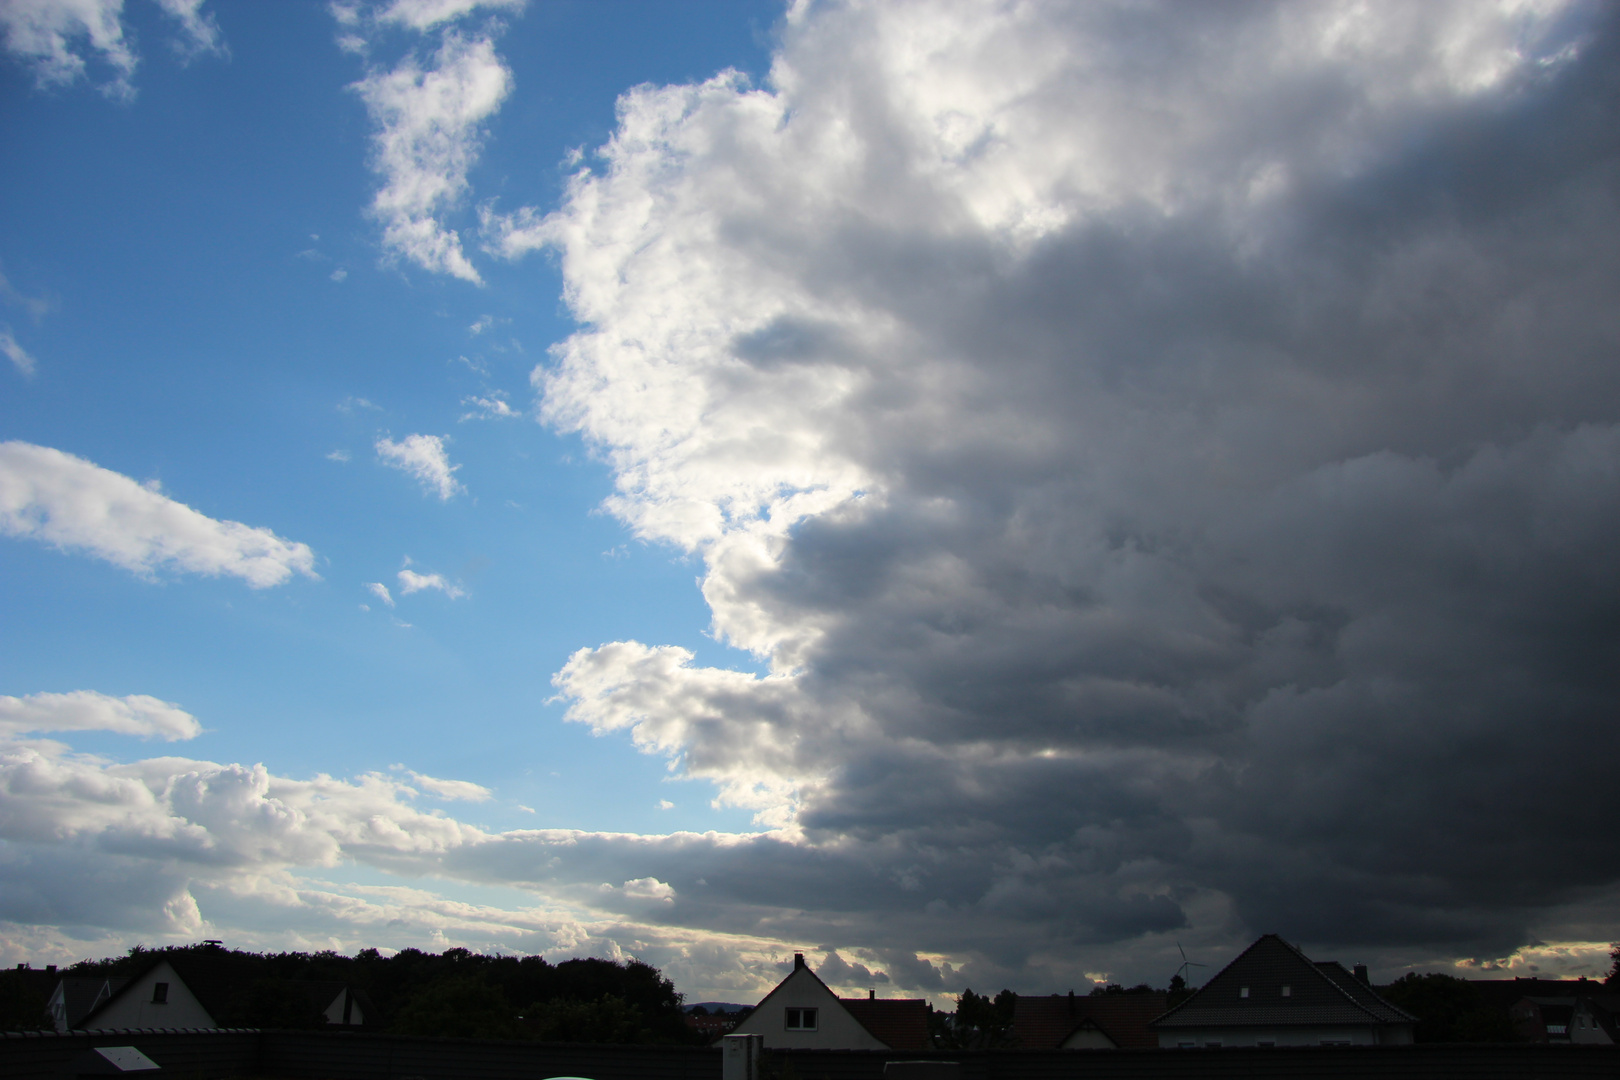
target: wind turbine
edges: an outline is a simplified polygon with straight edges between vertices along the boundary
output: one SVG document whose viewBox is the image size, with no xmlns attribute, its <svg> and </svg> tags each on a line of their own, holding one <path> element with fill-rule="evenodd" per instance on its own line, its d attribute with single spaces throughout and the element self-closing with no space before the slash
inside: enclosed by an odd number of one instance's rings
<svg viewBox="0 0 1620 1080">
<path fill-rule="evenodd" d="M 1183 978 L 1183 985 L 1186 985 L 1185 980 L 1185 976 L 1189 968 L 1194 966 L 1201 967 L 1206 967 L 1209 965 L 1191 961 L 1187 957 L 1184 950 L 1179 941 L 1177 941 L 1177 946 L 1183 961 L 1182 965 L 1178 969 L 1175 977 L 1179 977 Z"/>
</svg>

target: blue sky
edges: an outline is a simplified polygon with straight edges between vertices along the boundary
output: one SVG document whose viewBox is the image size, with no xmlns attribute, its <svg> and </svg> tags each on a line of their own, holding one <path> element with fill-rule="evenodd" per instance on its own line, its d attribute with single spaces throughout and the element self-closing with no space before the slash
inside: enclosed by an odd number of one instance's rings
<svg viewBox="0 0 1620 1080">
<path fill-rule="evenodd" d="M 1217 962 L 1265 931 L 1376 970 L 1590 973 L 1607 968 L 1620 852 L 1562 841 L 1568 822 L 1525 792 L 1585 790 L 1602 818 L 1612 757 L 1620 415 L 1615 18 L 1602 4 L 1077 5 L 413 1 L 263 4 L 198 0 L 0 3 L 0 614 L 0 963 L 54 961 L 207 935 L 252 948 L 444 947 L 647 958 L 696 999 L 752 1000 L 803 950 L 835 986 L 942 997 L 967 987 L 1049 993 L 1108 979 L 1165 982 L 1186 947 Z"/>
<path fill-rule="evenodd" d="M 129 5 L 126 35 L 143 45 L 133 101 L 111 102 L 88 81 L 40 92 L 24 64 L 6 66 L 7 132 L 5 269 L 15 288 L 52 304 L 45 316 L 10 319 L 40 370 L 5 393 L 6 436 L 64 450 L 164 489 L 212 516 L 265 525 L 316 550 L 320 578 L 257 593 L 229 580 L 144 580 L 114 566 L 13 543 L 5 550 L 6 668 L 43 686 L 92 686 L 183 701 L 209 731 L 190 749 L 223 760 L 259 760 L 278 771 L 348 775 L 399 762 L 492 786 L 504 797 L 483 811 L 490 825 L 514 826 L 528 804 L 559 825 L 634 830 L 747 827 L 748 814 L 710 809 L 708 791 L 666 784 L 663 763 L 563 723 L 548 680 L 576 648 L 628 636 L 716 654 L 690 560 L 664 546 L 642 544 L 596 508 L 612 481 L 577 439 L 522 420 L 464 421 L 464 399 L 501 393 L 519 415 L 533 409 L 527 372 L 571 326 L 546 260 L 486 267 L 484 289 L 382 258 L 363 209 L 375 190 L 365 106 L 350 88 L 366 65 L 336 47 L 334 19 L 320 4 L 214 10 L 229 56 L 173 57 L 174 22 L 145 3 Z M 771 5 L 577 5 L 528 11 L 500 41 L 523 86 L 489 125 L 471 183 L 490 198 L 556 200 L 569 150 L 606 140 L 618 91 L 642 81 L 680 82 L 728 67 L 760 72 L 777 12 Z M 376 461 L 375 439 L 430 430 L 447 436 L 466 493 L 443 503 Z M 362 582 L 394 580 L 406 557 L 461 584 L 465 598 L 419 593 L 391 611 L 362 590 Z M 416 44 L 399 31 L 378 46 L 392 56 Z M 115 739 L 89 740 L 82 748 L 128 753 Z"/>
</svg>

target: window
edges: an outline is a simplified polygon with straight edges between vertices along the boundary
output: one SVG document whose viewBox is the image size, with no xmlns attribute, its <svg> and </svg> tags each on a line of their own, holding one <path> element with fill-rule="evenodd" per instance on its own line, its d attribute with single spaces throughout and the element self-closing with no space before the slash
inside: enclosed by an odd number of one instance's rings
<svg viewBox="0 0 1620 1080">
<path fill-rule="evenodd" d="M 1291 996 L 1291 985 L 1285 985 L 1281 987 L 1281 996 L 1286 998 Z"/>
<path fill-rule="evenodd" d="M 1240 987 L 1240 998 L 1247 999 L 1250 995 L 1250 989 L 1246 986 Z"/>
<path fill-rule="evenodd" d="M 1556 1024 L 1550 1023 L 1546 1025 L 1547 1032 L 1551 1035 L 1555 1034 L 1560 1035 L 1567 1034 L 1567 1025 L 1563 1024 Z"/>
<path fill-rule="evenodd" d="M 785 1013 L 785 1030 L 792 1031 L 817 1031 L 817 1008 L 786 1008 Z"/>
<path fill-rule="evenodd" d="M 169 987 L 169 984 L 165 982 L 158 982 L 154 984 L 153 990 L 152 1003 L 162 1004 L 167 1003 Z"/>
</svg>

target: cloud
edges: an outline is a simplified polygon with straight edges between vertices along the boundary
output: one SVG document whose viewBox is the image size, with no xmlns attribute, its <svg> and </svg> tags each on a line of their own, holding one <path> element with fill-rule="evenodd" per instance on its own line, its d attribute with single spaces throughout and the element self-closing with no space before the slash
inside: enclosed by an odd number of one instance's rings
<svg viewBox="0 0 1620 1080">
<path fill-rule="evenodd" d="M 395 765 L 395 769 L 404 771 L 409 777 L 413 785 L 441 799 L 454 801 L 481 802 L 489 801 L 493 796 L 491 790 L 481 785 L 467 781 L 439 779 L 409 770 L 405 770 L 402 765 Z"/>
<path fill-rule="evenodd" d="M 37 368 L 37 361 L 15 339 L 9 326 L 0 324 L 0 350 L 13 364 L 21 375 L 28 377 L 34 375 Z"/>
<path fill-rule="evenodd" d="M 532 374 L 545 421 L 586 438 L 617 475 L 607 507 L 639 534 L 701 556 L 715 636 L 764 660 L 768 676 L 701 666 L 683 649 L 621 641 L 578 652 L 555 677 L 573 720 L 630 738 L 759 816 L 806 867 L 835 852 L 871 876 L 828 879 L 816 902 L 844 908 L 839 950 L 882 942 L 1030 984 L 1153 954 L 1173 936 L 1222 950 L 1263 929 L 1388 956 L 1507 955 L 1534 936 L 1584 942 L 1620 934 L 1620 923 L 1563 923 L 1585 895 L 1613 895 L 1616 851 L 1580 846 L 1538 792 L 1581 789 L 1613 813 L 1605 764 L 1615 756 L 1616 571 L 1607 540 L 1620 525 L 1620 369 L 1615 369 L 1619 145 L 1606 119 L 1620 104 L 1616 18 L 1601 6 L 1488 9 L 1473 4 L 973 8 L 901 3 L 817 8 L 790 18 L 766 87 L 729 72 L 695 85 L 635 88 L 620 100 L 619 127 L 555 212 L 484 210 L 485 243 L 508 258 L 543 245 L 557 251 L 578 331 Z"/>
<path fill-rule="evenodd" d="M 465 37 L 453 31 L 447 32 L 426 68 L 413 53 L 389 71 L 375 71 L 353 85 L 377 128 L 373 138 L 374 169 L 385 179 L 371 206 L 371 215 L 383 224 L 385 247 L 426 269 L 481 285 L 480 275 L 464 255 L 458 234 L 443 223 L 442 216 L 457 204 L 468 190 L 467 174 L 479 154 L 484 122 L 496 112 L 511 89 L 511 76 L 488 36 Z M 447 4 L 397 4 L 393 10 L 427 13 L 452 7 Z"/>
<path fill-rule="evenodd" d="M 37 83 L 42 87 L 70 85 L 87 74 L 87 58 L 109 69 L 109 76 L 99 89 L 111 98 L 128 100 L 134 96 L 133 76 L 139 61 L 127 38 L 122 20 L 123 0 L 20 0 L 0 6 L 0 29 L 7 52 L 32 66 Z M 175 45 L 185 57 L 207 52 L 224 55 L 224 43 L 212 16 L 201 12 L 203 0 L 157 0 L 159 7 L 179 23 L 182 37 Z"/>
<path fill-rule="evenodd" d="M 24 733 L 86 731 L 94 730 L 146 737 L 157 736 L 169 741 L 191 739 L 202 733 L 201 727 L 194 717 L 177 706 L 146 695 L 133 695 L 117 698 L 91 691 L 74 691 L 66 693 L 37 693 L 22 698 L 0 695 L 0 738 L 10 738 Z"/>
<path fill-rule="evenodd" d="M 478 419 L 498 419 L 515 417 L 519 415 L 505 400 L 506 395 L 498 390 L 486 396 L 470 396 L 463 399 L 462 405 L 473 407 L 474 411 L 463 414 L 461 420 Z"/>
<path fill-rule="evenodd" d="M 379 22 L 397 23 L 418 31 L 425 31 L 478 12 L 520 12 L 527 4 L 527 0 L 394 0 L 377 17 Z"/>
<path fill-rule="evenodd" d="M 269 530 L 211 518 L 129 478 L 57 450 L 17 441 L 0 443 L 0 534 L 43 541 L 62 549 L 82 551 L 147 576 L 164 567 L 211 576 L 230 575 L 241 579 L 254 589 L 280 585 L 296 573 L 314 578 L 314 556 L 309 546 L 281 538 Z"/>
<path fill-rule="evenodd" d="M 387 465 L 405 472 L 418 480 L 426 491 L 437 494 L 440 499 L 447 501 L 454 495 L 466 489 L 452 476 L 461 466 L 449 464 L 443 437 L 413 434 L 396 443 L 385 437 L 379 438 L 375 444 L 380 460 Z"/>
<path fill-rule="evenodd" d="M 374 582 L 365 584 L 365 588 L 390 608 L 394 607 L 395 603 L 386 585 L 379 582 Z"/>
<path fill-rule="evenodd" d="M 407 595 L 430 589 L 444 592 L 449 599 L 456 599 L 465 596 L 465 591 L 447 582 L 439 573 L 421 574 L 403 568 L 398 574 L 402 594 Z"/>
</svg>

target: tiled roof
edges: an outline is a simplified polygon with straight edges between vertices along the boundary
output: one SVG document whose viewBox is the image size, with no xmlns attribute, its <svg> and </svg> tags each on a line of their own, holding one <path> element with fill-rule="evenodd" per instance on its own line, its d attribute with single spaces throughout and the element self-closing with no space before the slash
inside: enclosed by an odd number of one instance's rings
<svg viewBox="0 0 1620 1080">
<path fill-rule="evenodd" d="M 924 999 L 890 999 L 857 998 L 839 1000 L 852 1016 L 876 1038 L 894 1050 L 927 1050 L 931 1045 L 928 1029 L 928 1005 Z"/>
<path fill-rule="evenodd" d="M 1190 998 L 1152 1023 L 1154 1029 L 1235 1026 L 1410 1024 L 1415 1019 L 1382 999 L 1337 964 L 1314 964 L 1297 948 L 1272 933 L 1261 937 Z M 1339 973 L 1354 987 L 1341 983 Z"/>
<path fill-rule="evenodd" d="M 1158 1045 L 1156 1036 L 1148 1027 L 1149 1023 L 1165 1012 L 1169 999 L 1163 992 L 1089 996 L 1061 995 L 1039 996 L 1019 995 L 1015 1001 L 1013 1033 L 1023 1049 L 1056 1049 L 1088 1019 L 1120 1048 L 1152 1048 Z"/>
</svg>

